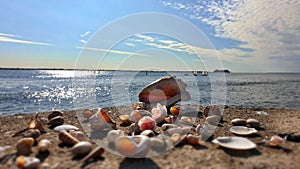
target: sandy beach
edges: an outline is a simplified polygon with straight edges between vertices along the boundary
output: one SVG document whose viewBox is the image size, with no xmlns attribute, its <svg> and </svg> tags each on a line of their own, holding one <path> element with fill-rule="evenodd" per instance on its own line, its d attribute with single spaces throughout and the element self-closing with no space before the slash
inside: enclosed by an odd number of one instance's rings
<svg viewBox="0 0 300 169">
<path fill-rule="evenodd" d="M 300 120 L 300 110 L 274 109 L 260 109 L 238 108 L 224 108 L 223 119 L 222 125 L 219 125 L 212 138 L 220 136 L 235 136 L 228 129 L 233 125 L 229 122 L 235 118 L 255 118 L 261 122 L 261 127 L 256 135 L 244 136 L 258 145 L 256 148 L 251 150 L 233 150 L 221 147 L 209 141 L 204 142 L 200 145 L 181 144 L 170 150 L 164 153 L 154 157 L 137 159 L 124 157 L 105 151 L 100 158 L 85 164 L 79 162 L 84 157 L 75 157 L 70 151 L 70 147 L 63 146 L 58 138 L 58 133 L 47 127 L 45 132 L 41 136 L 37 138 L 37 141 L 45 138 L 50 140 L 53 143 L 48 154 L 39 154 L 35 144 L 31 156 L 39 158 L 42 162 L 40 168 L 106 168 L 132 168 L 186 168 L 245 168 L 249 169 L 254 168 L 300 168 L 299 160 L 300 158 L 300 128 L 299 124 Z M 1 136 L 0 141 L 0 168 L 17 168 L 15 161 L 17 157 L 16 150 L 16 142 L 22 137 L 11 137 L 17 132 L 25 128 L 30 118 L 34 117 L 34 114 L 19 114 L 11 116 L 0 116 L 0 132 Z M 277 147 L 271 147 L 260 143 L 263 139 L 271 137 L 273 135 L 288 136 L 288 140 L 284 142 Z M 64 112 L 65 124 L 71 124 L 82 129 L 74 110 Z M 113 118 L 117 120 L 118 113 L 115 108 L 107 108 Z M 200 115 L 204 111 L 203 106 L 186 105 L 196 109 Z M 118 111 L 126 112 L 131 111 L 131 107 L 117 107 Z M 40 113 L 40 117 L 47 117 L 50 112 Z M 263 115 L 257 114 L 257 111 L 265 111 L 269 115 Z M 89 140 L 93 145 L 93 147 L 97 147 L 93 140 Z M 204 119 L 200 116 L 199 122 Z"/>
</svg>

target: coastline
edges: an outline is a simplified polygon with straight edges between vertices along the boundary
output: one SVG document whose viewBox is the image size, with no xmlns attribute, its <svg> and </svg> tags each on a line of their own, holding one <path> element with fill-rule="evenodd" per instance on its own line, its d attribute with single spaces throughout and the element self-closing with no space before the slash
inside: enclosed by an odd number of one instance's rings
<svg viewBox="0 0 300 169">
<path fill-rule="evenodd" d="M 226 149 L 207 141 L 200 145 L 194 146 L 187 144 L 179 145 L 163 154 L 148 158 L 136 159 L 126 158 L 113 154 L 106 150 L 101 158 L 96 161 L 91 162 L 84 166 L 79 165 L 80 158 L 74 158 L 67 147 L 60 147 L 60 142 L 58 139 L 58 134 L 46 126 L 46 132 L 41 135 L 37 140 L 45 138 L 49 139 L 53 144 L 50 149 L 50 153 L 46 156 L 40 156 L 36 152 L 37 146 L 33 147 L 34 152 L 31 156 L 39 157 L 43 162 L 41 168 L 137 168 L 300 168 L 300 164 L 297 162 L 300 157 L 300 149 L 299 142 L 289 141 L 284 142 L 278 147 L 271 147 L 259 144 L 254 150 L 241 151 Z M 231 126 L 230 121 L 235 118 L 255 118 L 261 122 L 262 128 L 258 130 L 258 134 L 252 135 L 247 138 L 255 143 L 261 142 L 264 138 L 268 138 L 273 135 L 290 134 L 300 136 L 300 128 L 299 124 L 300 114 L 300 110 L 278 109 L 230 108 L 224 108 L 223 125 L 218 127 L 213 135 L 213 139 L 219 136 L 235 136 L 228 131 Z M 22 129 L 26 128 L 28 122 L 35 114 L 18 114 L 9 116 L 0 116 L 0 133 L 2 137 L 0 139 L 0 146 L 12 146 L 0 152 L 0 168 L 17 168 L 15 164 L 16 153 L 15 144 L 20 137 L 12 137 L 12 135 Z M 71 124 L 77 126 L 82 131 L 81 127 L 74 110 L 64 111 L 65 124 Z M 131 107 L 120 106 L 116 108 L 121 112 L 126 112 L 131 111 Z M 117 113 L 115 108 L 107 108 L 111 115 Z M 255 112 L 262 111 L 268 112 L 268 115 L 260 115 Z M 40 113 L 40 117 L 46 117 L 50 112 Z M 199 109 L 199 112 L 203 111 L 203 107 L 187 105 Z M 92 140 L 90 140 L 94 147 L 98 146 Z"/>
</svg>

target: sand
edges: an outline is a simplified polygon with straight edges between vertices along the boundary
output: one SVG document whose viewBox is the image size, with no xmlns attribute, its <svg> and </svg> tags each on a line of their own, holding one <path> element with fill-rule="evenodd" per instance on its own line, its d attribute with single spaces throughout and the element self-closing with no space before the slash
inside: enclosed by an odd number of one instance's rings
<svg viewBox="0 0 300 169">
<path fill-rule="evenodd" d="M 172 149 L 164 153 L 154 157 L 137 159 L 122 157 L 105 150 L 101 158 L 83 165 L 79 162 L 83 157 L 74 157 L 69 150 L 70 148 L 62 145 L 58 138 L 58 133 L 46 127 L 46 132 L 41 135 L 37 140 L 38 141 L 44 138 L 49 139 L 53 144 L 50 149 L 50 152 L 45 154 L 37 154 L 37 146 L 34 146 L 32 156 L 38 157 L 42 162 L 41 168 L 122 168 L 187 168 L 267 168 L 282 168 L 286 169 L 293 168 L 300 168 L 300 145 L 299 141 L 300 131 L 300 110 L 274 109 L 257 109 L 235 108 L 227 108 L 224 110 L 223 123 L 217 129 L 212 137 L 215 138 L 219 136 L 235 136 L 228 131 L 231 126 L 230 121 L 235 118 L 254 118 L 260 121 L 262 125 L 258 133 L 247 138 L 255 143 L 259 143 L 265 138 L 269 138 L 273 135 L 280 135 L 291 134 L 295 137 L 288 137 L 292 141 L 287 141 L 276 147 L 270 147 L 263 144 L 258 144 L 256 149 L 242 151 L 226 149 L 219 146 L 208 141 L 196 146 L 187 144 L 179 145 Z M 15 160 L 17 156 L 15 147 L 17 140 L 22 137 L 13 137 L 11 136 L 27 126 L 27 123 L 34 114 L 18 114 L 11 116 L 4 116 L 0 117 L 0 135 L 1 133 L 0 143 L 0 168 L 16 168 Z M 65 123 L 74 125 L 78 127 L 82 130 L 81 126 L 74 111 L 64 111 Z M 130 112 L 130 107 L 118 107 L 119 112 Z M 119 115 L 115 108 L 110 108 L 110 115 Z M 198 109 L 200 115 L 203 107 L 186 105 Z M 268 112 L 268 115 L 260 115 L 255 112 L 262 111 Z M 40 113 L 40 117 L 46 117 L 50 112 Z M 98 147 L 91 139 L 94 147 Z M 3 151 L 1 149 L 7 146 Z M 204 119 L 200 118 L 199 122 Z"/>
</svg>

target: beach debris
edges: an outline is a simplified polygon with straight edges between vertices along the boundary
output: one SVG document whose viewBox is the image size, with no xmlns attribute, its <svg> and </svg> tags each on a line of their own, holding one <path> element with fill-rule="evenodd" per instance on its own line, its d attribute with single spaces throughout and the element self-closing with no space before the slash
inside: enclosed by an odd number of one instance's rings
<svg viewBox="0 0 300 169">
<path fill-rule="evenodd" d="M 216 139 L 212 140 L 212 142 L 226 148 L 238 150 L 247 150 L 256 148 L 256 144 L 249 140 L 249 139 L 241 137 L 233 136 L 235 137 L 217 137 Z"/>
<path fill-rule="evenodd" d="M 75 156 L 80 155 L 84 155 L 89 153 L 92 149 L 92 144 L 90 142 L 84 141 L 80 141 L 82 142 L 79 142 L 72 147 L 71 150 L 71 151 Z"/>
<path fill-rule="evenodd" d="M 142 117 L 147 116 L 151 116 L 151 113 L 149 111 L 145 110 L 135 110 L 131 112 L 129 116 L 130 120 L 134 122 L 138 122 Z"/>
<path fill-rule="evenodd" d="M 257 130 L 253 128 L 249 128 L 245 126 L 233 126 L 230 128 L 230 132 L 235 133 L 233 134 L 244 135 L 249 135 L 254 134 L 258 132 Z"/>
<path fill-rule="evenodd" d="M 146 136 L 140 135 L 136 135 L 138 136 L 121 136 L 116 139 L 114 144 L 117 151 L 121 154 L 128 157 L 132 157 L 136 158 L 141 157 L 145 157 L 147 154 L 150 148 L 150 139 Z"/>
<path fill-rule="evenodd" d="M 194 145 L 199 145 L 200 143 L 200 136 L 196 136 L 191 134 L 189 134 L 186 136 L 186 140 L 189 144 Z"/>
<path fill-rule="evenodd" d="M 155 133 L 151 130 L 144 130 L 143 133 L 142 131 L 140 135 L 142 135 L 150 137 L 155 137 Z"/>
<path fill-rule="evenodd" d="M 52 118 L 51 118 L 48 123 L 48 124 L 50 127 L 54 127 L 59 126 L 64 124 L 64 117 L 62 116 L 56 116 Z"/>
<path fill-rule="evenodd" d="M 182 80 L 169 75 L 155 81 L 143 88 L 139 94 L 139 101 L 143 102 L 147 104 L 151 104 L 160 103 L 166 105 L 166 107 L 172 106 L 174 104 L 179 101 L 185 101 L 190 100 L 191 96 L 190 95 L 186 90 L 186 86 L 187 86 Z"/>
<path fill-rule="evenodd" d="M 249 118 L 250 119 L 246 119 L 248 120 L 246 121 L 249 126 L 256 128 L 260 127 L 260 123 L 257 119 Z"/>
<path fill-rule="evenodd" d="M 53 129 L 54 131 L 59 132 L 63 130 L 69 131 L 74 130 L 79 130 L 79 128 L 75 126 L 71 125 L 70 125 L 64 124 L 66 125 L 61 125 L 57 126 Z"/>
<path fill-rule="evenodd" d="M 214 115 L 222 117 L 222 113 L 219 107 L 215 105 L 210 105 L 212 106 L 207 106 L 204 108 L 203 115 L 206 117 Z"/>
<path fill-rule="evenodd" d="M 93 110 L 88 109 L 84 109 L 82 112 L 82 116 L 87 119 L 91 118 L 94 114 Z"/>
<path fill-rule="evenodd" d="M 256 114 L 261 115 L 265 115 L 265 116 L 269 115 L 268 112 L 262 111 L 256 111 Z"/>
<path fill-rule="evenodd" d="M 42 139 L 40 142 L 39 140 L 38 147 L 39 152 L 45 152 L 49 151 L 49 147 L 50 148 L 52 144 L 50 140 L 46 139 Z"/>
<path fill-rule="evenodd" d="M 141 131 L 148 130 L 154 130 L 156 126 L 155 120 L 152 118 L 148 116 L 146 116 L 142 118 L 138 121 L 138 125 Z"/>
<path fill-rule="evenodd" d="M 168 114 L 167 113 L 167 109 L 165 105 L 163 106 L 159 103 L 157 103 L 156 107 L 152 108 L 151 113 L 152 113 L 152 117 L 155 121 L 159 123 L 163 121 L 164 121 Z"/>
<path fill-rule="evenodd" d="M 145 109 L 146 108 L 146 104 L 143 102 L 140 102 L 132 104 L 133 109 L 138 110 Z"/>
<path fill-rule="evenodd" d="M 108 142 L 112 142 L 111 143 L 115 141 L 119 136 L 123 135 L 123 131 L 122 131 L 118 129 L 119 130 L 110 130 L 107 134 L 106 139 L 107 137 Z"/>
<path fill-rule="evenodd" d="M 269 140 L 265 140 L 266 143 L 270 146 L 274 147 L 278 146 L 285 141 L 285 139 L 277 135 L 273 135 Z"/>
<path fill-rule="evenodd" d="M 20 156 L 16 158 L 16 166 L 17 164 L 18 168 L 23 169 L 35 169 L 39 168 L 40 164 L 41 163 L 39 159 L 35 157 L 30 157 Z"/>
<path fill-rule="evenodd" d="M 32 138 L 23 138 L 19 140 L 18 141 L 16 145 L 17 153 L 20 155 L 26 155 L 26 156 L 30 154 L 31 154 L 32 150 L 32 147 L 34 143 L 34 139 Z"/>
<path fill-rule="evenodd" d="M 91 125 L 91 129 L 94 131 L 97 131 L 105 129 L 116 129 L 116 124 L 110 117 L 106 111 L 105 111 L 101 108 L 99 108 L 97 113 L 90 118 L 89 121 Z"/>
<path fill-rule="evenodd" d="M 15 133 L 12 137 L 18 136 L 24 132 L 28 131 L 26 130 L 36 129 L 40 131 L 41 132 L 45 131 L 44 127 L 44 123 L 43 122 L 39 116 L 38 112 L 35 117 L 30 119 L 29 123 L 28 124 L 27 128 L 24 129 L 19 131 L 20 132 Z"/>
<path fill-rule="evenodd" d="M 74 137 L 66 131 L 65 130 L 61 130 L 63 131 L 60 131 L 58 136 L 60 141 L 62 141 L 64 143 L 71 144 L 69 145 L 74 145 L 78 143 L 80 141 Z"/>
<path fill-rule="evenodd" d="M 71 135 L 80 141 L 86 141 L 87 139 L 86 135 L 82 132 L 80 131 L 76 131 L 72 130 L 69 132 L 70 134 Z"/>
<path fill-rule="evenodd" d="M 221 117 L 216 115 L 213 115 L 206 117 L 205 122 L 209 123 L 208 124 L 217 126 L 219 123 L 221 119 Z"/>
<path fill-rule="evenodd" d="M 231 121 L 232 125 L 237 126 L 243 126 L 247 125 L 247 121 L 244 119 L 236 118 L 232 120 Z"/>
<path fill-rule="evenodd" d="M 102 147 L 98 147 L 96 148 L 88 154 L 85 158 L 81 160 L 81 163 L 85 163 L 93 159 L 95 159 L 100 158 L 100 157 L 104 152 L 105 151 Z"/>
</svg>

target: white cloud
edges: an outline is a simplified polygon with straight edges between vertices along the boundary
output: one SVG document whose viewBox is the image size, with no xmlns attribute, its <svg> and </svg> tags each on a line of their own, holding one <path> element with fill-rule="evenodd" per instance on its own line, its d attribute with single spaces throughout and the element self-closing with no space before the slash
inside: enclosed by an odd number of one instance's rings
<svg viewBox="0 0 300 169">
<path fill-rule="evenodd" d="M 27 44 L 39 45 L 54 46 L 53 44 L 41 42 L 32 41 L 17 39 L 14 37 L 19 37 L 15 35 L 9 34 L 0 33 L 0 42 L 18 43 Z"/>
<path fill-rule="evenodd" d="M 135 47 L 136 45 L 132 43 L 126 43 L 126 45 L 131 47 Z"/>
<path fill-rule="evenodd" d="M 85 40 L 80 40 L 81 43 L 86 44 L 88 42 Z"/>
<path fill-rule="evenodd" d="M 156 41 L 155 40 L 153 37 L 145 35 L 140 34 L 136 34 L 135 36 L 144 40 L 145 41 L 152 42 Z"/>
<path fill-rule="evenodd" d="M 79 36 L 84 37 L 90 34 L 90 31 L 88 31 L 84 33 Z"/>
<path fill-rule="evenodd" d="M 76 47 L 76 48 L 84 50 L 88 50 L 95 51 L 103 52 L 112 53 L 124 55 L 131 55 L 144 56 L 148 56 L 148 55 L 140 53 L 133 52 L 121 51 L 117 50 L 105 49 L 96 48 L 84 47 Z"/>
</svg>

